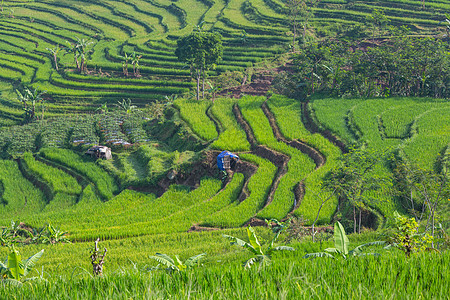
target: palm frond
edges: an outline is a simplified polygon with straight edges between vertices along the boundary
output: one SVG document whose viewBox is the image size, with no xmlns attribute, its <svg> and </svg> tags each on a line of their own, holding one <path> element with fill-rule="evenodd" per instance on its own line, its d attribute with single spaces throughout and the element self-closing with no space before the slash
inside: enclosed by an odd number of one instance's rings
<svg viewBox="0 0 450 300">
<path fill-rule="evenodd" d="M 251 266 L 255 263 L 257 259 L 254 257 L 251 258 L 244 263 L 244 268 L 251 268 Z"/>
<path fill-rule="evenodd" d="M 253 249 L 257 252 L 262 255 L 264 255 L 261 245 L 258 240 L 256 234 L 254 230 L 250 225 L 247 229 L 247 231 L 250 243 Z"/>
<path fill-rule="evenodd" d="M 7 278 L 3 280 L 4 283 L 17 287 L 19 287 L 23 285 L 23 283 L 18 280 L 9 278 Z"/>
<path fill-rule="evenodd" d="M 320 252 L 316 253 L 311 253 L 307 254 L 302 258 L 308 258 L 325 257 L 329 257 L 335 259 L 333 258 L 335 257 L 330 254 L 325 252 Z"/>
<path fill-rule="evenodd" d="M 357 246 L 357 247 L 350 251 L 349 252 L 350 255 L 360 255 L 362 252 L 364 247 L 366 247 L 376 245 L 384 245 L 387 243 L 383 241 L 373 241 L 375 242 L 371 242 Z"/>
<path fill-rule="evenodd" d="M 172 258 L 171 258 L 167 255 L 166 254 L 156 253 L 155 256 L 148 256 L 153 259 L 154 259 L 159 262 L 159 263 L 164 265 L 169 268 L 176 268 L 175 264 Z"/>
<path fill-rule="evenodd" d="M 189 258 L 185 261 L 185 265 L 189 267 L 191 267 L 198 263 L 200 260 L 206 256 L 206 253 L 202 253 L 197 255 L 196 255 Z"/>
<path fill-rule="evenodd" d="M 296 250 L 292 247 L 286 246 L 278 246 L 271 249 L 274 251 L 294 251 Z"/>
<path fill-rule="evenodd" d="M 43 254 L 44 253 L 44 249 L 42 249 L 42 250 L 38 252 L 32 256 L 27 259 L 24 265 L 24 276 L 26 276 L 30 270 L 34 267 L 35 264 L 40 258 Z"/>
<path fill-rule="evenodd" d="M 255 254 L 259 254 L 253 247 L 253 246 L 246 242 L 238 238 L 231 236 L 223 234 L 223 238 L 224 237 L 232 241 L 231 244 L 232 245 L 236 245 L 240 246 L 244 248 L 246 248 L 250 251 Z"/>
</svg>

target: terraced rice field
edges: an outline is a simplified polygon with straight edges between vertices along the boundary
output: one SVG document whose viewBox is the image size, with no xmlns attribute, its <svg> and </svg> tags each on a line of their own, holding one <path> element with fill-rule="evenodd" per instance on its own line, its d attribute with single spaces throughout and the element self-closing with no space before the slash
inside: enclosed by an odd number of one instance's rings
<svg viewBox="0 0 450 300">
<path fill-rule="evenodd" d="M 330 99 L 316 100 L 308 106 L 289 98 L 275 95 L 270 98 L 247 96 L 239 100 L 219 99 L 214 102 L 177 100 L 176 105 L 181 117 L 180 122 L 190 127 L 190 132 L 204 143 L 202 147 L 212 153 L 203 163 L 202 171 L 188 171 L 209 177 L 171 181 L 164 177 L 171 170 L 179 171 L 198 159 L 193 151 L 176 152 L 155 137 L 151 140 L 147 125 L 153 121 L 139 118 L 139 113 L 124 114 L 119 112 L 82 117 L 60 117 L 43 125 L 39 122 L 24 126 L 13 126 L 3 135 L 2 156 L 19 157 L 19 163 L 4 159 L 5 172 L 13 172 L 25 182 L 39 195 L 36 204 L 42 215 L 31 216 L 27 209 L 16 215 L 31 224 L 38 225 L 43 216 L 70 230 L 74 240 L 93 240 L 99 228 L 104 228 L 103 238 L 112 238 L 143 235 L 170 229 L 169 220 L 185 220 L 169 232 L 182 232 L 194 226 L 229 228 L 238 227 L 258 219 L 282 219 L 292 214 L 304 219 L 307 225 L 315 220 L 320 204 L 318 196 L 329 197 L 320 187 L 327 173 L 339 164 L 342 143 L 335 144 L 318 133 L 310 133 L 311 122 L 337 135 L 348 145 L 360 141 L 375 149 L 389 148 L 391 152 L 406 155 L 422 167 L 439 172 L 441 165 L 440 156 L 446 152 L 450 141 L 447 117 L 448 101 L 421 99 L 352 100 Z M 244 165 L 225 186 L 218 183 L 220 175 L 215 165 L 215 150 L 230 149 L 239 154 Z M 80 150 L 88 147 L 90 141 L 102 141 L 116 146 L 117 151 L 128 146 L 133 138 L 142 141 L 134 145 L 134 150 L 114 152 L 114 160 L 96 163 L 81 156 Z M 376 198 L 384 200 L 374 205 L 382 218 L 389 218 L 394 210 L 401 209 L 401 204 L 387 191 L 377 191 Z M 318 224 L 329 224 L 337 209 L 338 199 L 334 196 L 322 209 L 318 217 Z M 2 196 L 5 211 L 15 211 L 15 206 L 10 198 L 15 189 L 4 174 Z M 84 201 L 93 201 L 100 216 L 90 217 Z M 392 172 L 387 165 L 381 165 L 377 170 L 380 176 L 388 176 Z M 99 130 L 89 131 L 84 124 L 91 121 Z M 67 219 L 80 220 L 86 218 L 82 223 L 69 224 Z M 200 209 L 201 203 L 207 213 L 189 213 Z M 104 223 L 103 215 L 111 216 L 110 222 Z M 179 187 L 172 185 L 167 189 L 169 183 L 180 183 Z M 26 198 L 13 201 L 26 202 Z M 9 217 L 1 221 L 7 224 Z M 128 191 L 129 186 L 137 191 Z M 131 224 L 142 223 L 139 227 Z"/>
<path fill-rule="evenodd" d="M 3 1 L 3 12 L 0 16 L 0 214 L 0 226 L 8 226 L 13 218 L 36 228 L 51 220 L 52 224 L 69 232 L 69 238 L 76 243 L 76 257 L 70 257 L 70 266 L 83 265 L 82 252 L 98 237 L 118 251 L 111 253 L 116 265 L 128 263 L 156 251 L 171 253 L 180 248 L 182 256 L 208 250 L 225 261 L 236 255 L 228 244 L 210 245 L 224 233 L 243 236 L 242 226 L 261 223 L 270 218 L 285 219 L 293 215 L 303 219 L 305 225 L 327 225 L 339 212 L 339 199 L 320 187 L 328 172 L 339 165 L 340 155 L 355 143 L 376 150 L 385 149 L 411 159 L 424 169 L 439 172 L 445 168 L 442 157 L 448 157 L 450 149 L 449 101 L 424 99 L 318 99 L 309 104 L 277 95 L 266 97 L 245 96 L 240 99 L 219 98 L 213 101 L 192 101 L 179 97 L 160 119 L 148 119 L 146 104 L 189 92 L 194 86 L 188 68 L 178 61 L 174 53 L 177 38 L 192 31 L 197 26 L 222 33 L 225 47 L 223 61 L 207 75 L 213 77 L 229 71 L 240 71 L 288 51 L 292 39 L 284 0 L 131 0 L 126 2 L 117 0 L 74 1 L 34 0 Z M 371 2 L 324 0 L 315 9 L 311 24 L 323 31 L 337 32 L 346 26 L 364 23 L 373 8 L 383 8 L 393 24 L 410 26 L 413 34 L 430 35 L 439 32 L 438 25 L 450 8 L 444 1 L 425 2 L 425 9 L 421 10 L 422 0 Z M 13 89 L 25 86 L 46 90 L 44 118 L 22 126 L 23 108 Z M 380 225 L 403 205 L 388 189 L 374 193 L 379 202 L 364 204 L 375 212 Z M 88 47 L 86 72 L 78 72 L 72 55 L 61 49 L 56 57 L 59 70 L 49 49 L 59 49 L 79 40 L 93 41 Z M 224 179 L 215 164 L 216 154 L 225 149 L 237 153 L 241 160 L 236 172 Z M 113 160 L 95 162 L 82 154 L 91 145 L 101 143 L 113 147 Z M 67 245 L 56 245 L 44 261 L 52 271 L 67 260 Z M 103 104 L 111 105 L 124 98 L 129 98 L 142 109 L 129 112 L 114 110 L 92 113 Z M 133 54 L 140 56 L 140 76 L 134 76 L 132 63 L 124 57 Z M 379 176 L 391 176 L 392 171 L 387 163 L 376 168 Z M 319 211 L 319 196 L 331 199 Z"/>
<path fill-rule="evenodd" d="M 113 0 L 83 1 L 21 0 L 17 1 L 4 1 L 0 18 L 0 77 L 9 90 L 0 95 L 0 126 L 17 122 L 17 116 L 21 109 L 11 87 L 20 83 L 47 91 L 47 98 L 52 104 L 47 106 L 47 115 L 58 114 L 63 110 L 87 110 L 104 102 L 115 103 L 118 99 L 130 97 L 136 103 L 145 104 L 169 95 L 187 92 L 193 85 L 188 71 L 182 63 L 178 62 L 174 53 L 177 38 L 192 31 L 197 26 L 202 26 L 204 30 L 212 30 L 223 34 L 225 49 L 223 60 L 216 69 L 209 72 L 211 77 L 227 71 L 241 71 L 268 57 L 287 51 L 291 35 L 285 2 L 280 0 L 180 0 L 175 2 L 163 0 L 134 0 L 126 2 Z M 374 8 L 383 9 L 393 25 L 406 25 L 412 29 L 412 33 L 435 34 L 450 5 L 443 2 L 427 2 L 422 10 L 422 1 L 384 1 L 373 3 L 369 2 L 322 0 L 313 10 L 314 16 L 310 22 L 319 31 L 336 32 L 350 25 L 364 23 Z M 62 49 L 70 43 L 74 44 L 78 39 L 93 42 L 87 48 L 87 71 L 82 74 L 77 73 L 73 56 Z M 142 56 L 139 64 L 142 77 L 136 78 L 133 74 L 132 63 L 124 58 L 134 53 Z M 53 54 L 48 49 L 57 50 L 56 61 L 59 67 L 57 72 Z M 124 75 L 124 70 L 128 72 L 129 77 Z"/>
</svg>

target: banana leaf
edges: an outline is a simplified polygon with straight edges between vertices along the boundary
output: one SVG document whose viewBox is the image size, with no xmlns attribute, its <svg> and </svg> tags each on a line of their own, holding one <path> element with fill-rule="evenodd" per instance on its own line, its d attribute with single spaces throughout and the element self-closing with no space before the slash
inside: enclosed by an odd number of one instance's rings
<svg viewBox="0 0 450 300">
<path fill-rule="evenodd" d="M 334 238 L 335 248 L 341 252 L 345 255 L 349 254 L 348 253 L 348 247 L 349 241 L 347 236 L 346 235 L 345 230 L 341 223 L 337 221 L 334 225 Z"/>
<path fill-rule="evenodd" d="M 311 253 L 307 254 L 302 258 L 308 258 L 325 257 L 329 257 L 335 259 L 333 258 L 335 257 L 330 254 L 325 252 L 320 252 L 316 253 Z"/>
<path fill-rule="evenodd" d="M 27 276 L 28 272 L 35 266 L 35 264 L 40 258 L 43 254 L 44 253 L 44 249 L 43 249 L 32 256 L 27 259 L 24 265 L 24 276 Z"/>
<path fill-rule="evenodd" d="M 14 279 L 19 280 L 24 276 L 24 270 L 23 265 L 21 260 L 21 256 L 17 251 L 13 250 L 8 256 L 8 262 L 7 267 L 9 270 L 11 274 Z"/>
<path fill-rule="evenodd" d="M 206 253 L 203 253 L 196 255 L 189 258 L 185 261 L 185 265 L 189 267 L 191 267 L 195 265 L 197 263 L 203 258 L 206 256 Z"/>
</svg>

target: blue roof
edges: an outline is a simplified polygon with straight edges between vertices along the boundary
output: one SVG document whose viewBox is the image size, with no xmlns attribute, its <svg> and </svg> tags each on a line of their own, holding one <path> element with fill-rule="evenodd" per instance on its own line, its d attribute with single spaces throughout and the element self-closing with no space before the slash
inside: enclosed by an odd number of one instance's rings
<svg viewBox="0 0 450 300">
<path fill-rule="evenodd" d="M 233 158 L 237 158 L 239 161 L 239 156 L 236 155 L 228 151 L 222 151 L 217 157 L 217 165 L 220 170 L 225 170 L 224 165 L 223 157 L 229 156 Z"/>
</svg>

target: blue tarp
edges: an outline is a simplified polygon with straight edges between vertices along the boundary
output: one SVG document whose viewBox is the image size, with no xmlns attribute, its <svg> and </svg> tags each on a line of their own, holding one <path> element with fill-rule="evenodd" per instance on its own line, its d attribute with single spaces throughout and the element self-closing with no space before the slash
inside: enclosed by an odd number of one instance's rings
<svg viewBox="0 0 450 300">
<path fill-rule="evenodd" d="M 236 155 L 228 151 L 222 151 L 217 157 L 217 165 L 220 170 L 225 170 L 224 165 L 224 157 L 229 156 L 232 158 L 237 158 L 235 159 L 239 160 L 239 156 Z"/>
</svg>

